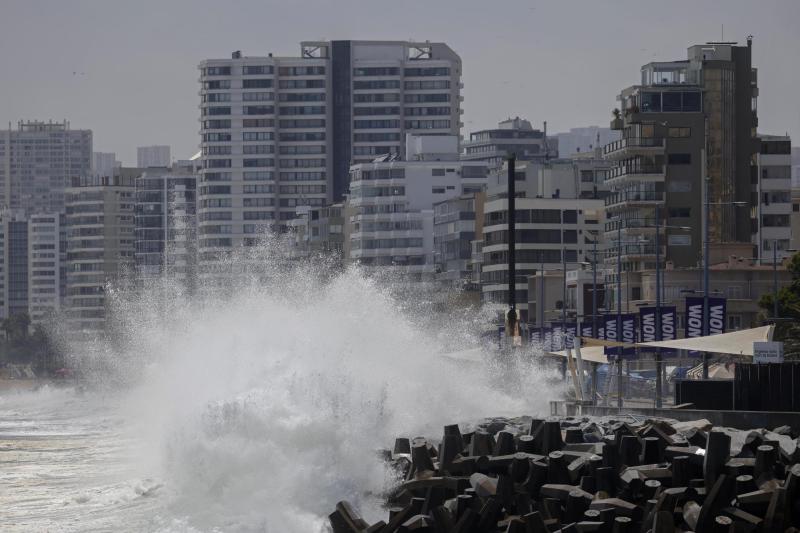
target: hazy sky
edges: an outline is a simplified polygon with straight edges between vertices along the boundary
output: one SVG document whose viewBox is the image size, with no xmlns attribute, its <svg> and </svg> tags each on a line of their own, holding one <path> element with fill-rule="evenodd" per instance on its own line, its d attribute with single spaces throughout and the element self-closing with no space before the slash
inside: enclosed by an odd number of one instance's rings
<svg viewBox="0 0 800 533">
<path fill-rule="evenodd" d="M 585 0 L 493 0 L 284 0 L 215 0 L 0 0 L 0 125 L 23 119 L 68 119 L 73 127 L 94 130 L 94 151 L 114 151 L 126 166 L 136 164 L 136 145 L 170 144 L 175 158 L 186 158 L 198 149 L 198 61 L 208 57 L 226 57 L 237 48 L 247 55 L 298 55 L 300 40 L 333 39 L 443 40 L 456 50 L 463 59 L 464 133 L 489 126 L 508 116 L 520 115 L 539 125 L 546 119 L 551 133 L 590 124 L 608 125 L 619 89 L 638 82 L 640 65 L 650 61 L 684 59 L 688 45 L 720 39 L 723 24 L 725 39 L 744 42 L 747 35 L 754 35 L 754 63 L 759 70 L 759 131 L 780 134 L 789 132 L 800 145 L 800 0 Z"/>
</svg>

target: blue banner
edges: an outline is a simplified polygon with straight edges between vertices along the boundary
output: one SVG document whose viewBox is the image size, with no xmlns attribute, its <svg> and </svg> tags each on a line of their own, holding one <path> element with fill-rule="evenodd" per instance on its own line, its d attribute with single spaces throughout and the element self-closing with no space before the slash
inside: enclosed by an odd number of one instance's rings
<svg viewBox="0 0 800 533">
<path fill-rule="evenodd" d="M 561 322 L 551 322 L 551 327 L 553 334 L 553 344 L 555 350 L 562 350 L 566 348 L 574 349 L 574 339 L 578 332 L 578 324 L 574 322 L 567 322 L 562 324 Z"/>
<path fill-rule="evenodd" d="M 615 312 L 614 314 L 606 314 L 604 318 L 605 326 L 605 340 L 622 342 L 631 344 L 635 343 L 637 338 L 636 315 L 631 313 L 621 314 L 619 318 L 621 322 L 618 328 L 618 316 Z M 604 350 L 605 355 L 611 360 L 620 356 L 624 358 L 634 358 L 636 353 L 635 348 L 605 347 Z"/>
<path fill-rule="evenodd" d="M 640 338 L 641 342 L 655 342 L 665 340 L 672 340 L 676 339 L 676 308 L 673 306 L 663 306 L 660 308 L 661 320 L 661 332 L 658 331 L 657 307 L 644 307 L 640 308 Z M 673 356 L 677 355 L 678 351 L 673 349 L 661 348 L 660 352 L 662 356 Z M 654 352 L 656 348 L 642 348 L 650 352 Z"/>
<path fill-rule="evenodd" d="M 604 320 L 601 318 L 597 318 L 597 333 L 596 337 L 593 333 L 593 325 L 591 321 L 585 321 L 580 324 L 580 336 L 585 337 L 589 337 L 599 339 L 604 339 Z"/>
<path fill-rule="evenodd" d="M 685 336 L 687 338 L 702 337 L 704 330 L 704 297 L 686 297 L 686 304 L 685 317 L 686 321 Z M 709 319 L 707 331 L 709 335 L 721 334 L 725 332 L 726 314 L 726 299 L 719 297 L 708 297 L 709 304 L 708 315 Z M 689 356 L 700 356 L 702 352 L 694 351 L 689 351 Z"/>
</svg>

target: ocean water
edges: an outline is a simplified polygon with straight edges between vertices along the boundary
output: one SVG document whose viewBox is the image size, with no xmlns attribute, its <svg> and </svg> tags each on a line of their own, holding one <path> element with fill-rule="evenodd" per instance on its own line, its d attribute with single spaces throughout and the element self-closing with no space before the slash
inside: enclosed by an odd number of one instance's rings
<svg viewBox="0 0 800 533">
<path fill-rule="evenodd" d="M 236 282 L 191 298 L 164 280 L 140 290 L 114 293 L 117 320 L 115 340 L 76 350 L 75 357 L 90 378 L 84 394 L 68 388 L 0 395 L 0 531 L 206 531 L 308 533 L 327 531 L 327 516 L 339 500 L 349 499 L 370 522 L 382 517 L 381 494 L 395 482 L 378 457 L 378 449 L 390 447 L 397 436 L 440 435 L 444 424 L 474 422 L 485 416 L 542 414 L 555 393 L 532 353 L 521 353 L 516 361 L 498 360 L 488 352 L 482 362 L 456 361 L 442 354 L 480 345 L 473 333 L 486 316 L 433 314 L 423 297 L 410 290 L 394 292 L 355 269 L 333 274 L 325 260 L 287 265 L 274 259 L 275 247 L 266 245 L 257 252 L 229 264 L 239 275 Z"/>
</svg>

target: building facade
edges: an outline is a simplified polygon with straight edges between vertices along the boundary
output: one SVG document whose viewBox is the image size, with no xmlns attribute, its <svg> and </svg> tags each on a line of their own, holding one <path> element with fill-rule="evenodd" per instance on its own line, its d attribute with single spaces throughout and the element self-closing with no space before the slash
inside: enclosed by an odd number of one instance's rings
<svg viewBox="0 0 800 533">
<path fill-rule="evenodd" d="M 652 270 L 655 260 L 656 208 L 659 213 L 661 260 L 679 267 L 694 267 L 700 262 L 703 237 L 704 181 L 707 176 L 709 200 L 709 236 L 713 246 L 752 242 L 751 165 L 758 150 L 756 98 L 758 94 L 756 73 L 751 64 L 752 40 L 745 47 L 732 43 L 711 43 L 689 47 L 686 60 L 648 63 L 641 68 L 641 84 L 623 90 L 619 97 L 620 109 L 616 111 L 611 128 L 622 131 L 622 139 L 604 146 L 604 156 L 616 164 L 607 181 L 612 191 L 606 226 L 608 249 L 607 262 L 611 270 L 616 269 L 617 255 L 621 256 L 624 271 Z M 664 225 L 690 228 L 686 230 L 668 230 Z"/>
<path fill-rule="evenodd" d="M 70 178 L 90 174 L 92 166 L 92 132 L 88 130 L 73 130 L 67 121 L 59 123 L 32 121 L 24 122 L 20 121 L 15 129 L 0 130 L 0 205 L 7 209 L 25 214 L 62 212 L 64 208 L 64 189 Z"/>
<path fill-rule="evenodd" d="M 569 158 L 587 152 L 593 152 L 595 149 L 600 148 L 619 139 L 620 135 L 618 131 L 603 127 L 595 126 L 572 128 L 567 132 L 557 133 L 552 136 L 558 141 L 559 156 L 563 158 Z"/>
<path fill-rule="evenodd" d="M 66 194 L 67 253 L 66 258 L 66 302 L 67 320 L 73 333 L 99 334 L 105 329 L 108 304 L 106 290 L 109 284 L 121 283 L 132 270 L 134 263 L 134 210 L 136 178 L 141 174 L 141 169 L 121 167 L 113 176 L 89 176 L 72 179 Z"/>
<path fill-rule="evenodd" d="M 387 41 L 329 41 L 301 43 L 300 57 L 247 57 L 235 51 L 230 59 L 205 60 L 200 64 L 202 168 L 198 195 L 200 261 L 212 261 L 222 252 L 258 242 L 256 234 L 267 228 L 282 228 L 295 217 L 297 206 L 321 207 L 342 200 L 348 189 L 350 164 L 370 161 L 383 154 L 404 154 L 405 133 L 458 134 L 461 126 L 461 60 L 446 44 Z"/>
<path fill-rule="evenodd" d="M 486 196 L 485 192 L 471 192 L 457 196 L 434 205 L 434 240 L 437 280 L 453 287 L 471 290 L 479 290 L 479 285 L 475 283 L 476 275 L 472 259 L 474 243 L 482 232 L 483 218 L 483 207 Z"/>
<path fill-rule="evenodd" d="M 137 167 L 142 168 L 161 167 L 159 168 L 170 167 L 172 163 L 171 158 L 171 151 L 170 146 L 162 145 L 155 145 L 151 146 L 137 147 Z"/>
<path fill-rule="evenodd" d="M 516 212 L 515 258 L 516 262 L 515 298 L 523 320 L 528 321 L 528 287 L 527 278 L 539 271 L 561 270 L 565 261 L 569 268 L 574 268 L 576 264 L 592 260 L 595 241 L 599 250 L 603 249 L 600 230 L 603 219 L 603 199 L 554 198 L 517 198 L 515 206 Z M 482 241 L 481 288 L 483 302 L 491 308 L 500 311 L 508 308 L 508 197 L 496 197 L 487 199 L 485 206 Z"/>
<path fill-rule="evenodd" d="M 92 175 L 99 175 L 108 176 L 113 175 L 115 169 L 122 166 L 120 161 L 117 160 L 115 153 L 93 152 Z"/>
<path fill-rule="evenodd" d="M 192 166 L 180 166 L 176 164 L 169 168 L 148 167 L 135 180 L 135 207 L 134 224 L 136 273 L 140 280 L 164 277 L 177 280 L 190 285 L 194 285 L 196 260 L 196 203 L 197 173 Z"/>
<path fill-rule="evenodd" d="M 753 243 L 756 247 L 757 257 L 763 262 L 772 262 L 775 257 L 780 261 L 791 255 L 792 224 L 791 149 L 790 137 L 759 134 L 760 146 L 754 170 L 757 176 L 753 191 L 756 197 L 752 204 L 758 207 L 753 220 Z"/>
<path fill-rule="evenodd" d="M 462 156 L 465 160 L 486 162 L 490 167 L 500 168 L 512 152 L 519 161 L 542 161 L 549 157 L 558 157 L 558 141 L 554 138 L 547 140 L 545 132 L 533 128 L 528 120 L 515 117 L 500 122 L 495 129 L 482 130 L 470 133 L 470 140 L 464 143 L 464 152 Z"/>
<path fill-rule="evenodd" d="M 406 160 L 355 164 L 351 168 L 350 194 L 346 203 L 346 259 L 367 268 L 376 267 L 385 272 L 395 270 L 415 280 L 432 280 L 436 270 L 434 239 L 434 205 L 459 196 L 482 191 L 486 185 L 487 164 L 459 160 L 457 136 L 408 136 Z"/>
</svg>

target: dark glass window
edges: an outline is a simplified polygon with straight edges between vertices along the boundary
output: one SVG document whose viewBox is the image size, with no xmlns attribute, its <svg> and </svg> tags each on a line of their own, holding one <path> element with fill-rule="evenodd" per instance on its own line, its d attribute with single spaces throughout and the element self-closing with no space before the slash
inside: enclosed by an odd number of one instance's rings
<svg viewBox="0 0 800 533">
<path fill-rule="evenodd" d="M 682 165 L 691 164 L 691 154 L 685 153 L 674 153 L 672 154 L 668 154 L 668 164 L 673 165 Z"/>
</svg>

